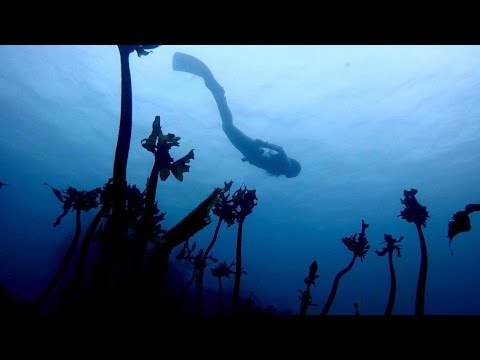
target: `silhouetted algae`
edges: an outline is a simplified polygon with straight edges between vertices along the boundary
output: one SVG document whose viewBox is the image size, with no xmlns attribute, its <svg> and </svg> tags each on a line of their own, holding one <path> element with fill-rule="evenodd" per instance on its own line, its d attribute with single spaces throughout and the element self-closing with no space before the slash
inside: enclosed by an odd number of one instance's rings
<svg viewBox="0 0 480 360">
<path fill-rule="evenodd" d="M 313 261 L 309 268 L 309 272 L 308 276 L 303 280 L 306 285 L 306 291 L 299 290 L 301 303 L 300 310 L 300 315 L 303 316 L 307 315 L 308 307 L 311 306 L 318 306 L 318 304 L 312 304 L 312 297 L 310 293 L 310 289 L 311 285 L 315 286 L 315 281 L 319 276 L 317 275 L 318 265 L 316 261 Z"/>
<path fill-rule="evenodd" d="M 480 204 L 468 204 L 465 208 L 465 210 L 459 211 L 455 213 L 452 217 L 453 220 L 448 223 L 448 230 L 449 246 L 452 256 L 453 254 L 451 247 L 451 242 L 455 236 L 462 232 L 467 232 L 471 230 L 471 225 L 469 215 L 474 212 L 480 211 Z"/>
<path fill-rule="evenodd" d="M 242 247 L 243 227 L 246 217 L 252 213 L 254 208 L 257 204 L 256 190 L 249 190 L 244 186 L 240 188 L 233 194 L 232 199 L 235 209 L 236 220 L 238 224 L 237 240 L 236 245 L 236 261 L 235 259 L 236 266 L 232 302 L 232 316 L 238 316 L 238 311 L 240 287 L 240 281 L 243 269 L 242 266 Z"/>
<path fill-rule="evenodd" d="M 354 302 L 355 316 L 360 316 L 359 307 L 359 306 L 358 302 Z"/>
<path fill-rule="evenodd" d="M 392 313 L 395 300 L 396 290 L 396 277 L 394 268 L 393 263 L 393 253 L 396 251 L 399 258 L 401 256 L 400 251 L 401 249 L 399 244 L 403 239 L 402 235 L 398 240 L 393 238 L 390 234 L 384 234 L 384 239 L 385 247 L 381 251 L 375 250 L 375 253 L 380 256 L 383 256 L 388 253 L 389 257 L 389 262 L 390 280 L 391 278 L 390 287 L 389 298 L 386 306 L 385 315 L 391 315 Z"/>
<path fill-rule="evenodd" d="M 124 212 L 126 199 L 126 191 L 127 183 L 126 179 L 128 158 L 130 146 L 132 126 L 132 87 L 129 60 L 129 55 L 135 50 L 139 57 L 143 55 L 149 55 L 147 49 L 152 49 L 158 47 L 158 45 L 118 45 L 120 55 L 121 67 L 121 105 L 119 131 L 118 136 L 113 169 L 113 190 L 114 194 L 113 198 L 112 219 L 115 236 L 124 241 L 127 241 L 127 230 L 125 226 Z"/>
<path fill-rule="evenodd" d="M 421 206 L 415 197 L 418 191 L 414 188 L 409 191 L 404 189 L 404 198 L 400 200 L 405 207 L 398 216 L 401 217 L 408 222 L 413 222 L 415 225 L 419 236 L 421 252 L 421 257 L 415 304 L 415 315 L 424 315 L 424 310 L 425 294 L 427 275 L 428 260 L 426 242 L 421 227 L 426 227 L 426 221 L 429 217 L 429 216 L 426 206 Z"/>
<path fill-rule="evenodd" d="M 66 190 L 62 191 L 52 187 L 48 183 L 44 183 L 51 188 L 54 194 L 63 204 L 63 213 L 58 217 L 54 223 L 54 228 L 60 224 L 62 218 L 66 216 L 70 210 L 74 210 L 76 213 L 76 225 L 74 237 L 61 263 L 59 268 L 50 282 L 40 296 L 38 302 L 40 306 L 42 305 L 52 291 L 57 285 L 68 266 L 73 256 L 74 251 L 79 239 L 81 231 L 81 225 L 80 214 L 82 210 L 86 212 L 98 206 L 98 197 L 102 189 L 98 188 L 88 191 L 79 191 L 72 187 L 68 187 Z"/>
<path fill-rule="evenodd" d="M 199 272 L 206 267 L 206 259 L 204 263 L 204 250 L 199 248 L 197 254 L 193 254 L 196 248 L 196 242 L 194 242 L 190 248 L 189 243 L 190 242 L 186 241 L 182 249 L 176 256 L 177 261 L 186 261 L 192 264 L 193 268 L 192 276 L 190 278 L 184 286 L 179 293 L 177 297 L 176 302 L 180 302 L 185 293 L 194 281 L 198 276 Z M 210 255 L 207 257 L 215 263 L 219 260 L 214 257 Z"/>
<path fill-rule="evenodd" d="M 231 268 L 235 266 L 235 262 L 233 262 L 229 265 L 227 266 L 226 262 L 224 261 L 212 269 L 211 270 L 211 274 L 218 279 L 219 291 L 218 296 L 219 294 L 219 314 L 222 315 L 225 313 L 225 308 L 223 300 L 222 277 L 224 277 L 230 279 L 230 275 L 235 274 L 235 272 Z"/>
<path fill-rule="evenodd" d="M 213 237 L 204 254 L 202 260 L 202 265 L 197 275 L 197 297 L 196 314 L 202 314 L 203 292 L 203 279 L 207 261 L 209 254 L 217 240 L 220 227 L 224 219 L 229 228 L 235 221 L 235 206 L 233 202 L 230 198 L 230 191 L 233 181 L 223 183 L 224 187 L 219 195 L 219 201 L 214 206 L 212 213 L 218 217 L 218 221 L 214 233 Z"/>
<path fill-rule="evenodd" d="M 175 247 L 185 242 L 189 239 L 196 233 L 204 228 L 211 223 L 210 212 L 214 205 L 218 201 L 218 197 L 221 192 L 221 188 L 217 188 L 189 214 L 175 226 L 164 234 L 161 240 L 156 243 L 151 253 L 149 261 L 147 265 L 147 282 L 158 285 L 151 288 L 148 296 L 154 301 L 154 299 L 160 300 L 164 289 L 162 288 L 168 269 L 168 259 L 170 254 Z"/>
<path fill-rule="evenodd" d="M 320 315 L 327 315 L 334 300 L 338 287 L 340 279 L 348 272 L 351 270 L 358 256 L 362 262 L 367 253 L 370 248 L 365 232 L 369 225 L 362 220 L 362 228 L 357 240 L 357 233 L 349 237 L 342 238 L 343 243 L 353 254 L 351 262 L 335 276 L 331 291 Z"/>
</svg>

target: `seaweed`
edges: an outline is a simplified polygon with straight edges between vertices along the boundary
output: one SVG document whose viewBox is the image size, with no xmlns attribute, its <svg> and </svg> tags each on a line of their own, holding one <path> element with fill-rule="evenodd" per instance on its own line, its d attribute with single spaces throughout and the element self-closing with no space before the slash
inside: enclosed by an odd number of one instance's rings
<svg viewBox="0 0 480 360">
<path fill-rule="evenodd" d="M 421 257 L 419 274 L 417 286 L 415 305 L 415 315 L 420 316 L 424 315 L 425 292 L 426 286 L 428 262 L 428 257 L 426 243 L 422 228 L 422 227 L 426 227 L 426 221 L 429 217 L 429 216 L 426 206 L 422 206 L 417 200 L 415 196 L 419 191 L 413 188 L 409 191 L 404 189 L 404 198 L 400 200 L 405 207 L 398 216 L 410 223 L 414 222 L 419 236 L 421 252 Z"/>
<path fill-rule="evenodd" d="M 393 263 L 393 254 L 396 250 L 398 258 L 401 256 L 401 248 L 399 244 L 403 239 L 402 235 L 398 240 L 393 238 L 390 234 L 384 234 L 384 240 L 385 245 L 382 250 L 375 250 L 375 253 L 380 256 L 384 256 L 388 253 L 389 262 L 390 280 L 390 290 L 389 297 L 386 308 L 385 313 L 386 316 L 391 315 L 392 313 L 395 300 L 396 290 L 396 277 L 394 268 Z"/>
<path fill-rule="evenodd" d="M 321 315 L 327 315 L 333 302 L 336 295 L 340 280 L 347 273 L 351 270 L 357 258 L 360 258 L 361 262 L 362 262 L 367 253 L 370 248 L 366 235 L 365 230 L 370 226 L 362 220 L 362 228 L 358 238 L 356 233 L 350 237 L 346 237 L 342 238 L 342 242 L 353 254 L 352 259 L 349 264 L 336 275 L 328 298 L 322 310 Z"/>
<path fill-rule="evenodd" d="M 311 285 L 315 286 L 315 280 L 319 277 L 317 274 L 318 269 L 318 265 L 316 261 L 313 261 L 309 268 L 309 272 L 308 276 L 303 280 L 306 285 L 306 291 L 299 290 L 301 303 L 300 310 L 300 315 L 303 316 L 307 315 L 308 307 L 311 306 L 318 306 L 318 304 L 312 304 L 312 297 L 310 291 Z"/>
<path fill-rule="evenodd" d="M 471 230 L 471 225 L 469 215 L 474 212 L 480 211 L 480 204 L 468 204 L 465 208 L 465 210 L 459 211 L 455 213 L 452 217 L 453 220 L 448 223 L 448 230 L 449 246 L 451 254 L 453 255 L 451 248 L 451 244 L 454 237 L 459 234 L 463 232 L 467 232 Z"/>
</svg>

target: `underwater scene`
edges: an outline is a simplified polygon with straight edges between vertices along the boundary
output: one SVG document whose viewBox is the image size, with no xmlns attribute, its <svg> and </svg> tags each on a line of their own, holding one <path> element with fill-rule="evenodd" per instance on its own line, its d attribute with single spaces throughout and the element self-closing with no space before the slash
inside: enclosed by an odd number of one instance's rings
<svg viewBox="0 0 480 360">
<path fill-rule="evenodd" d="M 434 45 L 1 45 L 0 50 L 0 317 L 14 319 L 85 318 L 118 314 L 127 317 L 223 316 L 228 317 L 361 315 L 480 315 L 480 304 L 480 46 Z"/>
</svg>

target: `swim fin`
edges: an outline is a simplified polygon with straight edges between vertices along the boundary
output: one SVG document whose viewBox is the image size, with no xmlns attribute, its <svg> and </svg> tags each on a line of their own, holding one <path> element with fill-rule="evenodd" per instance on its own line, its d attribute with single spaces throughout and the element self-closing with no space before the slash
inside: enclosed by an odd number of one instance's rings
<svg viewBox="0 0 480 360">
<path fill-rule="evenodd" d="M 172 65 L 172 69 L 176 71 L 181 71 L 193 74 L 199 76 L 203 78 L 207 87 L 212 91 L 218 91 L 220 88 L 223 94 L 224 93 L 224 89 L 215 79 L 212 73 L 208 67 L 202 61 L 197 58 L 190 55 L 184 53 L 176 52 L 173 56 Z"/>
</svg>

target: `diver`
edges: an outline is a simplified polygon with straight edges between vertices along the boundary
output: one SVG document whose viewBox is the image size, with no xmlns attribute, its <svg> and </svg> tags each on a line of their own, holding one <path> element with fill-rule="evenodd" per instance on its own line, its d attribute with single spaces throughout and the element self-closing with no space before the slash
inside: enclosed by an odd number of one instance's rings
<svg viewBox="0 0 480 360">
<path fill-rule="evenodd" d="M 281 146 L 273 144 L 257 139 L 252 139 L 237 128 L 233 123 L 233 118 L 225 97 L 223 87 L 216 80 L 208 67 L 200 60 L 192 56 L 182 53 L 176 52 L 173 57 L 172 66 L 173 70 L 187 72 L 199 76 L 203 78 L 207 87 L 213 95 L 218 107 L 222 121 L 222 127 L 224 132 L 231 142 L 244 156 L 241 161 L 247 161 L 251 164 L 265 170 L 271 175 L 278 176 L 283 175 L 288 178 L 296 177 L 301 172 L 301 164 L 296 160 L 288 157 L 284 150 Z"/>
</svg>

